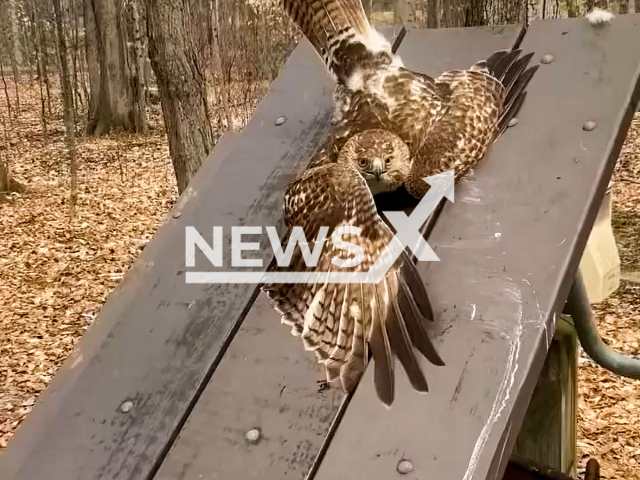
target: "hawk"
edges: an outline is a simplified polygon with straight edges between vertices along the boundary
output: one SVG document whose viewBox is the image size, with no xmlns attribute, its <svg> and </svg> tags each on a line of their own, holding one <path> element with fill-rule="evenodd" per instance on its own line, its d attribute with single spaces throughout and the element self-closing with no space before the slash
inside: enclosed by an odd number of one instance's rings
<svg viewBox="0 0 640 480">
<path fill-rule="evenodd" d="M 454 168 L 458 180 L 480 160 L 488 147 L 505 129 L 524 101 L 525 89 L 537 66 L 527 68 L 533 54 L 520 57 L 521 50 L 500 51 L 464 70 L 446 71 L 436 78 L 405 68 L 399 56 L 393 53 L 389 42 L 370 26 L 360 0 L 281 0 L 284 8 L 322 58 L 336 81 L 330 138 L 311 160 L 306 170 L 291 182 L 285 195 L 284 216 L 291 240 L 291 227 L 302 227 L 306 248 L 313 247 L 324 227 L 326 240 L 316 266 L 307 265 L 302 248 L 296 247 L 288 266 L 271 266 L 272 271 L 314 272 L 315 284 L 267 284 L 263 287 L 282 319 L 325 368 L 328 384 L 352 392 L 372 355 L 374 362 L 374 384 L 380 400 L 389 407 L 394 399 L 394 357 L 398 358 L 415 390 L 427 393 L 428 387 L 416 350 L 434 365 L 444 365 L 426 331 L 433 315 L 425 288 L 409 255 L 404 250 L 379 284 L 338 284 L 327 281 L 327 272 L 337 271 L 367 272 L 395 235 L 378 214 L 373 196 L 403 187 L 413 196 L 421 199 L 430 187 L 422 179 Z M 336 258 L 346 262 L 354 256 L 340 246 L 344 241 L 359 247 L 363 260 L 357 265 L 342 268 Z M 343 226 L 357 226 L 360 234 L 350 233 L 337 240 L 330 234 Z"/>
</svg>

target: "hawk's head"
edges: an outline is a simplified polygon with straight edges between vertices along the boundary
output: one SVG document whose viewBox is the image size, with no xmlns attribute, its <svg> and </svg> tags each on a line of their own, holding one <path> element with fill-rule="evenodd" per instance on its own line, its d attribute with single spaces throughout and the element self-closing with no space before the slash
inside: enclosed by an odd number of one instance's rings
<svg viewBox="0 0 640 480">
<path fill-rule="evenodd" d="M 403 185 L 410 172 L 410 152 L 408 146 L 396 135 L 388 131 L 380 129 L 370 129 L 352 136 L 344 145 L 339 153 L 338 162 L 351 165 L 364 177 L 373 195 L 384 192 L 394 191 Z"/>
</svg>

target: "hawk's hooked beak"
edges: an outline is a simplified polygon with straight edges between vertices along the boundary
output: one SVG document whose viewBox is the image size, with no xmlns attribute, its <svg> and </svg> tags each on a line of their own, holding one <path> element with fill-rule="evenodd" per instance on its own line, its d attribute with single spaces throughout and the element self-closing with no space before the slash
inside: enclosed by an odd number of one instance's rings
<svg viewBox="0 0 640 480">
<path fill-rule="evenodd" d="M 377 180 L 380 180 L 381 177 L 384 172 L 384 163 L 382 159 L 377 158 L 373 160 L 371 168 L 371 173 L 376 176 Z"/>
</svg>

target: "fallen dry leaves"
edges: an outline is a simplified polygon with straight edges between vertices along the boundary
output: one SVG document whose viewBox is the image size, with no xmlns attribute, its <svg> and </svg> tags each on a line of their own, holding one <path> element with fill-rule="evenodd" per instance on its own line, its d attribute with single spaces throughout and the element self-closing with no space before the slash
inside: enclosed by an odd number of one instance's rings
<svg viewBox="0 0 640 480">
<path fill-rule="evenodd" d="M 114 134 L 100 139 L 81 139 L 79 143 L 80 182 L 76 217 L 70 217 L 67 156 L 65 152 L 60 106 L 46 136 L 42 133 L 38 115 L 39 101 L 35 84 L 21 85 L 23 109 L 19 122 L 0 138 L 3 158 L 9 158 L 17 180 L 27 186 L 27 191 L 0 204 L 0 343 L 0 449 L 5 446 L 40 394 L 97 314 L 102 304 L 152 235 L 177 196 L 166 140 L 158 112 L 153 112 L 149 135 Z M 596 366 L 583 355 L 580 362 L 579 455 L 596 457 L 602 464 L 603 479 L 640 480 L 640 382 L 618 377 Z M 640 271 L 640 182 L 640 146 L 640 116 L 636 116 L 616 170 L 613 221 L 624 271 Z M 595 307 L 602 335 L 614 349 L 627 353 L 640 355 L 640 284 L 624 281 L 620 289 L 606 301 Z M 7 114 L 0 106 L 0 117 Z"/>
<path fill-rule="evenodd" d="M 39 117 L 39 95 L 36 84 L 20 84 L 22 112 L 18 122 L 7 124 L 7 137 L 0 129 L 0 146 L 4 158 L 9 158 L 16 180 L 27 187 L 27 191 L 0 202 L 0 379 L 0 447 L 4 447 L 37 398 L 95 317 L 104 301 L 155 231 L 161 218 L 169 210 L 177 195 L 164 129 L 156 111 L 150 120 L 152 128 L 148 135 L 113 134 L 100 139 L 80 139 L 78 146 L 79 174 L 78 203 L 75 217 L 71 219 L 69 203 L 68 159 L 64 145 L 61 106 L 56 104 L 47 135 L 42 133 Z M 0 107 L 0 117 L 8 118 Z"/>
<path fill-rule="evenodd" d="M 603 479 L 640 480 L 640 381 L 619 377 L 597 366 L 583 352 L 580 359 L 579 382 L 579 453 L 585 461 L 591 455 L 601 463 Z M 612 221 L 621 259 L 623 272 L 640 272 L 640 182 L 640 154 L 640 115 L 636 114 L 613 176 L 616 181 L 613 191 L 614 208 Z M 626 354 L 640 356 L 640 284 L 623 280 L 619 289 L 609 298 L 593 308 L 599 322 L 599 331 L 604 340 L 615 350 Z"/>
</svg>

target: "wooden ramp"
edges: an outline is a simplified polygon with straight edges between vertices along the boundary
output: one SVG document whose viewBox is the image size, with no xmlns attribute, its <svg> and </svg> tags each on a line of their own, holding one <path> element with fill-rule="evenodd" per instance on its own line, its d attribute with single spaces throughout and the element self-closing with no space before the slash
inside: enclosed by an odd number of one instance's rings
<svg viewBox="0 0 640 480">
<path fill-rule="evenodd" d="M 640 44 L 640 15 L 621 15 L 609 26 L 594 28 L 584 19 L 533 21 L 522 41 L 522 51 L 554 56 L 552 62 L 539 67 L 518 121 L 493 147 L 473 175 L 456 187 L 456 202 L 447 204 L 428 240 L 442 261 L 418 264 L 438 318 L 432 332 L 446 367 L 425 366 L 432 393 L 424 396 L 413 391 L 399 368 L 396 400 L 389 411 L 376 398 L 369 369 L 349 403 L 336 391 L 317 391 L 322 374 L 255 285 L 198 285 L 185 283 L 185 227 L 208 233 L 213 227 L 282 225 L 281 204 L 287 183 L 326 133 L 333 85 L 308 43 L 302 42 L 243 132 L 224 137 L 116 292 L 109 299 L 94 326 L 48 388 L 0 460 L 1 480 L 205 480 L 299 479 L 334 480 L 386 480 L 397 475 L 398 466 L 413 468 L 406 478 L 437 480 L 499 479 L 503 475 L 565 301 L 639 96 L 640 49 L 628 47 Z M 446 69 L 463 68 L 519 41 L 520 27 L 410 31 L 398 50 L 408 67 L 433 74 Z M 245 440 L 247 431 L 259 428 L 260 438 L 256 445 Z M 267 266 L 271 251 L 265 234 L 261 248 Z M 597 124 L 590 132 L 582 128 L 590 120 Z"/>
</svg>

